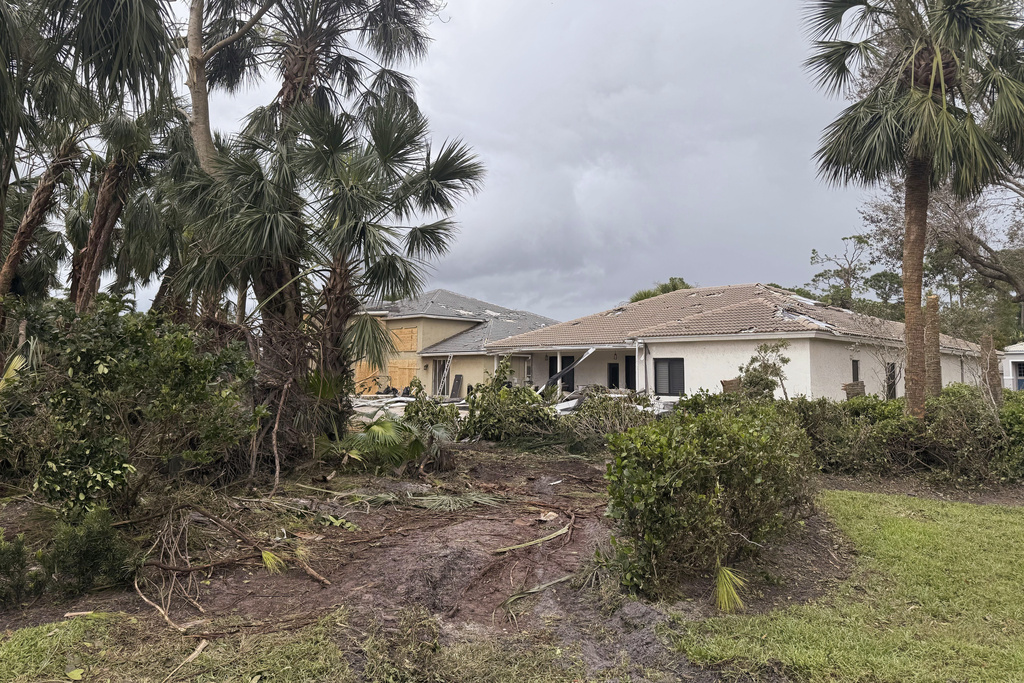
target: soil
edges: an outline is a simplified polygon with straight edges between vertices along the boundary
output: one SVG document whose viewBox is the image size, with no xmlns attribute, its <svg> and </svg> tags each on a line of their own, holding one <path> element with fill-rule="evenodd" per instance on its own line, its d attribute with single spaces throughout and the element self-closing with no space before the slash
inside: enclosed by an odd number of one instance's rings
<svg viewBox="0 0 1024 683">
<path fill-rule="evenodd" d="M 215 636 L 239 632 L 252 625 L 305 623 L 341 605 L 364 624 L 392 622 L 405 607 L 422 607 L 437 619 L 448 642 L 522 632 L 552 632 L 568 646 L 577 648 L 593 676 L 613 670 L 632 680 L 720 680 L 720 672 L 695 667 L 667 646 L 657 632 L 670 614 L 697 619 L 713 615 L 710 577 L 696 577 L 680 587 L 677 599 L 652 605 L 626 596 L 608 579 L 602 585 L 592 563 L 596 549 L 608 547 L 611 528 L 605 514 L 604 461 L 562 454 L 516 453 L 476 443 L 460 451 L 457 471 L 420 480 L 334 475 L 327 470 L 295 475 L 271 504 L 243 494 L 226 498 L 222 516 L 251 536 L 298 536 L 312 570 L 330 583 L 323 585 L 292 563 L 286 573 L 269 574 L 256 559 L 197 574 L 195 605 L 181 598 L 171 601 L 169 615 L 177 624 L 190 624 L 189 633 Z M 849 574 L 853 553 L 847 542 L 823 515 L 815 511 L 784 544 L 766 548 L 757 561 L 738 568 L 749 582 L 744 597 L 747 612 L 757 613 L 818 599 Z M 61 604 L 42 600 L 27 608 L 0 614 L 0 629 L 13 629 L 62 619 L 67 612 L 112 611 L 132 613 L 153 621 L 154 628 L 166 628 L 164 621 L 132 590 L 106 590 Z M 183 512 L 206 548 L 190 557 L 194 565 L 252 550 L 200 514 Z M 495 505 L 479 504 L 454 512 L 409 507 L 408 495 L 476 493 L 498 497 Z M 31 526 L 33 512 L 18 502 L 0 509 L 0 524 L 11 535 Z M 323 525 L 288 511 L 307 508 L 343 518 L 358 530 Z M 341 493 L 392 494 L 398 502 L 379 507 L 342 497 Z M 149 596 L 154 600 L 161 570 L 146 568 Z M 495 551 L 567 530 L 543 543 L 499 553 Z M 139 525 L 135 533 L 153 533 L 155 521 Z M 828 479 L 825 484 L 841 489 L 844 480 Z M 224 622 L 237 624 L 225 632 L 215 632 Z"/>
<path fill-rule="evenodd" d="M 1014 506 L 1024 505 L 1024 487 L 994 484 L 974 485 L 956 485 L 923 475 L 911 475 L 895 477 L 864 474 L 854 476 L 850 475 L 829 475 L 821 474 L 819 478 L 819 488 L 824 489 L 846 490 L 870 493 L 878 493 L 927 498 L 941 501 Z"/>
</svg>

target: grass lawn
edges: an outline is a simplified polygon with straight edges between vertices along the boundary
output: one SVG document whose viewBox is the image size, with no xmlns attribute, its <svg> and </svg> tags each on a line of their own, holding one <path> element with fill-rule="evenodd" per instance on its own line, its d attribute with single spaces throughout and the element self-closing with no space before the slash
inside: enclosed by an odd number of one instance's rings
<svg viewBox="0 0 1024 683">
<path fill-rule="evenodd" d="M 832 491 L 822 494 L 821 503 L 855 545 L 860 557 L 853 575 L 836 594 L 813 603 L 759 616 L 727 616 L 694 623 L 677 622 L 671 635 L 675 645 L 696 663 L 733 666 L 751 673 L 781 671 L 795 680 L 897 682 L 1024 681 L 1024 509 L 941 502 L 901 496 Z"/>
</svg>

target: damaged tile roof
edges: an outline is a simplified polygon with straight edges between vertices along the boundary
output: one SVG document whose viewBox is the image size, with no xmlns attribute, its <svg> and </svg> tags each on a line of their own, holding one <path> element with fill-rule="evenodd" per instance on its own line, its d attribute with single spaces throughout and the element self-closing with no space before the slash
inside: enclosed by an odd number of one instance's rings
<svg viewBox="0 0 1024 683">
<path fill-rule="evenodd" d="M 423 317 L 476 320 L 484 322 L 496 316 L 516 312 L 511 309 L 499 306 L 444 289 L 437 289 L 421 293 L 418 297 L 391 302 L 380 302 L 366 307 L 373 312 L 385 312 L 388 318 Z"/>
<path fill-rule="evenodd" d="M 488 343 L 501 340 L 511 336 L 539 329 L 558 322 L 553 319 L 527 312 L 511 310 L 465 331 L 455 335 L 423 350 L 419 355 L 440 355 L 470 353 L 486 353 L 485 347 Z"/>
<path fill-rule="evenodd" d="M 899 341 L 903 339 L 903 324 L 857 313 L 810 300 L 789 291 L 761 284 L 744 284 L 680 290 L 498 341 L 487 344 L 488 351 L 496 352 L 530 349 L 630 344 L 637 339 L 653 340 L 659 338 L 753 334 L 776 334 L 817 332 L 839 336 Z M 977 345 L 942 334 L 941 344 L 944 349 L 977 352 Z"/>
</svg>

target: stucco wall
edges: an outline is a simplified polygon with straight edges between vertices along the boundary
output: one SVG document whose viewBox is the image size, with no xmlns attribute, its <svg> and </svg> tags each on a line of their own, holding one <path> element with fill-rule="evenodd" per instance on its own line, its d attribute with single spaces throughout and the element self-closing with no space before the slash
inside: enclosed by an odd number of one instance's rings
<svg viewBox="0 0 1024 683">
<path fill-rule="evenodd" d="M 844 400 L 843 384 L 853 381 L 852 359 L 859 360 L 859 379 L 864 381 L 867 394 L 885 395 L 886 363 L 897 362 L 896 394 L 901 397 L 904 392 L 901 348 L 877 345 L 855 344 L 845 340 L 815 338 L 789 339 L 790 345 L 784 353 L 791 361 L 785 368 L 787 390 L 790 397 L 804 395 L 813 398 L 825 397 Z M 737 377 L 739 366 L 748 362 L 758 346 L 768 340 L 723 340 L 714 341 L 648 342 L 649 354 L 646 361 L 647 379 L 653 392 L 655 358 L 683 358 L 686 393 L 692 394 L 703 389 L 716 393 L 721 391 L 721 380 Z M 963 372 L 961 376 L 961 356 L 954 354 L 942 354 L 943 385 L 964 381 L 970 384 L 977 384 L 980 376 L 976 359 L 968 357 L 963 358 Z"/>
</svg>

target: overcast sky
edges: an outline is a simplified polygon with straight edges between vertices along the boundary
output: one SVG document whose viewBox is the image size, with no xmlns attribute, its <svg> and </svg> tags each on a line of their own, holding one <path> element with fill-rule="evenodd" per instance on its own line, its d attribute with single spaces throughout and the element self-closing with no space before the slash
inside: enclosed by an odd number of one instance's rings
<svg viewBox="0 0 1024 683">
<path fill-rule="evenodd" d="M 428 58 L 410 70 L 418 82 L 418 97 L 438 140 L 458 136 L 474 147 L 488 169 L 484 189 L 458 210 L 461 233 L 450 255 L 437 265 L 430 287 L 444 287 L 501 305 L 521 308 L 565 320 L 612 307 L 636 290 L 675 275 L 701 285 L 775 281 L 788 286 L 807 282 L 812 274 L 810 249 L 839 250 L 840 238 L 859 231 L 860 188 L 832 189 L 818 180 L 812 158 L 821 131 L 843 105 L 814 90 L 801 64 L 809 49 L 800 23 L 801 0 L 735 0 L 712 2 L 681 0 L 450 0 L 431 30 L 434 41 Z M 273 83 L 234 100 L 214 98 L 214 127 L 233 131 L 244 112 L 273 98 L 279 85 Z"/>
</svg>

